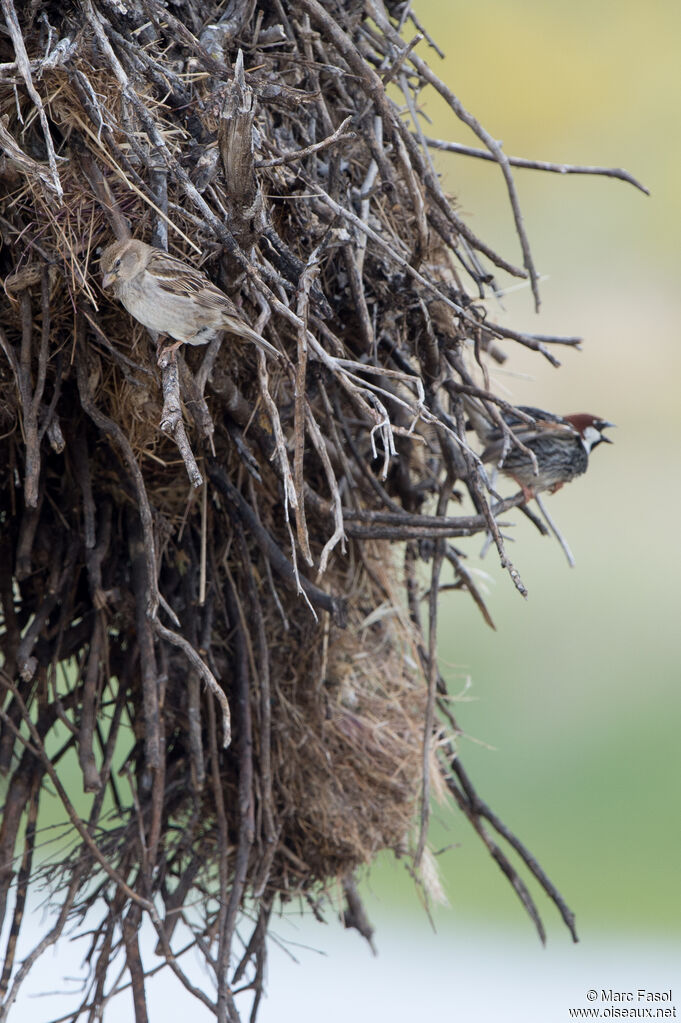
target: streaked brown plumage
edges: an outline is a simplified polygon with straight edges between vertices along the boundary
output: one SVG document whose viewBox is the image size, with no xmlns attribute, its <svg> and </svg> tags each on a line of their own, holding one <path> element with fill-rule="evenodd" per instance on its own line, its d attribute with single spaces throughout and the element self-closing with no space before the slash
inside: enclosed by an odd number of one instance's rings
<svg viewBox="0 0 681 1023">
<path fill-rule="evenodd" d="M 561 416 L 533 407 L 519 406 L 520 411 L 532 417 L 536 422 L 528 423 L 511 414 L 504 414 L 503 418 L 519 441 L 535 454 L 537 462 L 537 473 L 530 457 L 515 445 L 509 446 L 504 457 L 504 436 L 502 430 L 490 420 L 471 402 L 467 402 L 466 407 L 473 427 L 485 446 L 481 456 L 483 462 L 498 465 L 501 473 L 514 480 L 522 489 L 527 500 L 542 491 L 556 492 L 561 486 L 587 471 L 590 453 L 599 443 L 613 443 L 602 431 L 614 425 L 590 413 L 580 413 Z"/>
<path fill-rule="evenodd" d="M 222 330 L 251 341 L 279 359 L 281 353 L 245 323 L 233 302 L 199 270 L 160 249 L 133 238 L 116 242 L 106 248 L 101 257 L 102 283 L 104 288 L 112 287 L 115 296 L 132 316 L 152 331 L 172 337 L 177 345 L 184 343 L 199 345 L 208 343 Z"/>
</svg>

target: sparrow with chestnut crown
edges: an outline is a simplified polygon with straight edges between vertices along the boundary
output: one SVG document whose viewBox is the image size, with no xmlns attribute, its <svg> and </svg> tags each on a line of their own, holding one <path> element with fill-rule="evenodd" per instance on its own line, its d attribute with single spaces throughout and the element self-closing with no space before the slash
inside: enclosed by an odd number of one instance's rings
<svg viewBox="0 0 681 1023">
<path fill-rule="evenodd" d="M 518 405 L 518 410 L 535 419 L 531 424 L 512 414 L 504 414 L 503 418 L 519 441 L 536 455 L 537 472 L 531 458 L 516 446 L 508 448 L 504 457 L 504 432 L 468 401 L 467 410 L 474 430 L 485 445 L 480 459 L 486 463 L 496 463 L 503 474 L 512 479 L 521 487 L 526 501 L 532 499 L 536 493 L 547 490 L 554 493 L 566 483 L 587 471 L 591 451 L 602 442 L 613 443 L 602 431 L 615 425 L 591 413 L 578 413 L 561 416 L 533 407 Z"/>
</svg>

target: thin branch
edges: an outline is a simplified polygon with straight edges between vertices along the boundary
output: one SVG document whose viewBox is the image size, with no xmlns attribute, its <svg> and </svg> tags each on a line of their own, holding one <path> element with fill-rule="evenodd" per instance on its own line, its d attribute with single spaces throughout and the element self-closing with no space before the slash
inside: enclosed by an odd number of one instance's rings
<svg viewBox="0 0 681 1023">
<path fill-rule="evenodd" d="M 352 118 L 348 115 L 334 132 L 321 141 L 274 158 L 259 160 L 255 161 L 255 167 L 259 169 L 274 167 L 295 162 L 320 151 L 337 142 L 356 138 L 355 132 L 344 132 Z"/>
<path fill-rule="evenodd" d="M 51 185 L 60 201 L 63 196 L 63 190 L 59 175 L 54 145 L 42 100 L 33 83 L 29 61 L 23 37 L 14 6 L 12 0 L 1 0 L 4 15 L 14 47 L 17 65 L 25 82 L 26 88 L 32 101 L 37 109 L 40 121 L 51 173 Z"/>
<path fill-rule="evenodd" d="M 624 169 L 598 166 L 558 163 L 507 156 L 509 165 L 525 169 L 530 169 L 565 175 L 581 175 L 602 176 L 618 179 L 630 184 L 645 194 L 650 196 L 650 191 L 632 175 Z M 483 150 L 450 141 L 426 137 L 427 144 L 432 148 L 493 162 L 497 162 L 495 155 L 488 150 Z"/>
<path fill-rule="evenodd" d="M 196 489 L 202 486 L 204 481 L 189 442 L 183 420 L 180 395 L 177 351 L 161 353 L 159 361 L 161 368 L 163 399 L 163 407 L 159 426 L 162 432 L 172 437 L 181 453 L 192 486 Z"/>
</svg>

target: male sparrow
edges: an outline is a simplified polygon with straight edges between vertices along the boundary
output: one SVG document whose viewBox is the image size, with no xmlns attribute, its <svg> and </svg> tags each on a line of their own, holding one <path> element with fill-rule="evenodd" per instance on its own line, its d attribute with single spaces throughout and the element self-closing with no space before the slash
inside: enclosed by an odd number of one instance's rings
<svg viewBox="0 0 681 1023">
<path fill-rule="evenodd" d="M 534 407 L 518 406 L 518 410 L 530 416 L 536 421 L 528 424 L 512 414 L 504 414 L 503 418 L 513 433 L 536 457 L 537 473 L 530 457 L 512 443 L 503 458 L 504 438 L 502 430 L 470 403 L 465 402 L 472 426 L 485 445 L 480 459 L 487 463 L 496 463 L 503 474 L 512 479 L 521 487 L 526 500 L 530 500 L 536 493 L 547 490 L 554 493 L 567 482 L 586 472 L 590 452 L 601 442 L 613 443 L 602 431 L 615 425 L 589 413 L 570 414 L 562 417 Z"/>
<path fill-rule="evenodd" d="M 113 285 L 114 294 L 132 316 L 149 329 L 158 333 L 170 335 L 176 342 L 168 347 L 173 350 L 183 343 L 199 345 L 208 343 L 222 330 L 252 341 L 269 353 L 281 358 L 279 351 L 245 323 L 234 303 L 199 270 L 160 249 L 135 239 L 126 239 L 109 245 L 101 255 L 102 287 L 107 288 Z"/>
</svg>

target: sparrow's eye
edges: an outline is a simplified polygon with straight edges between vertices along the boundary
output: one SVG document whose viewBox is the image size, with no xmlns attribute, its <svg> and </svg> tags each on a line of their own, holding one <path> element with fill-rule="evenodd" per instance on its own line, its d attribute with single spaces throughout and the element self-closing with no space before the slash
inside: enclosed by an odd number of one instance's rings
<svg viewBox="0 0 681 1023">
<path fill-rule="evenodd" d="M 121 264 L 121 257 L 118 257 L 115 261 L 113 265 L 113 269 L 116 270 L 120 268 Z"/>
</svg>

